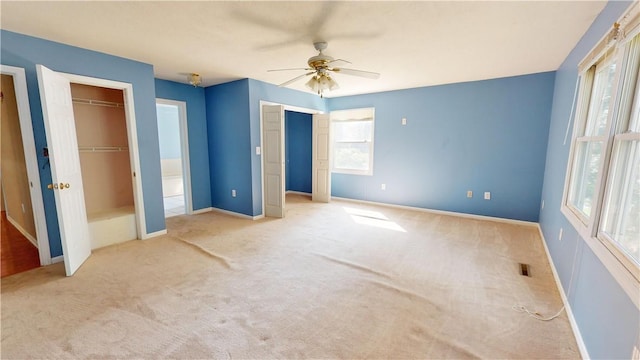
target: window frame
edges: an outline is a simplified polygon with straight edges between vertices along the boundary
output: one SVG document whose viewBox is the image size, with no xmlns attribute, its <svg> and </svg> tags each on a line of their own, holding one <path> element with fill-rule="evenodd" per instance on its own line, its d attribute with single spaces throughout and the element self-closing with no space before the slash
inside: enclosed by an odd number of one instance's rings
<svg viewBox="0 0 640 360">
<path fill-rule="evenodd" d="M 330 114 L 332 137 L 331 135 L 331 172 L 343 174 L 373 176 L 374 155 L 375 133 L 375 107 L 368 108 L 351 109 L 332 111 Z M 349 168 L 336 168 L 335 164 L 337 143 L 352 144 L 359 144 L 364 143 L 368 144 L 369 163 L 369 167 L 365 170 Z M 357 141 L 337 141 L 336 136 L 336 124 L 348 122 L 371 122 L 371 132 L 370 136 L 371 140 Z"/>
<path fill-rule="evenodd" d="M 616 168 L 615 145 L 633 135 L 628 135 L 623 127 L 627 115 L 619 113 L 624 101 L 630 101 L 629 122 L 625 125 L 628 130 L 640 106 L 640 75 L 635 81 L 627 80 L 630 61 L 638 61 L 638 57 L 633 58 L 630 56 L 633 39 L 640 34 L 640 5 L 635 1 L 611 30 L 606 34 L 587 55 L 579 65 L 578 87 L 579 91 L 575 111 L 575 116 L 571 119 L 574 123 L 566 171 L 561 208 L 563 214 L 630 297 L 636 306 L 640 309 L 640 264 L 630 258 L 619 247 L 616 241 L 611 239 L 603 230 L 605 226 L 605 212 L 607 208 Z M 575 175 L 576 165 L 580 160 L 579 144 L 598 137 L 584 136 L 589 114 L 591 95 L 594 88 L 596 71 L 594 66 L 606 62 L 609 56 L 616 59 L 616 70 L 612 87 L 606 128 L 602 138 L 596 140 L 603 141 L 600 162 L 589 216 L 585 217 L 583 213 L 572 204 L 570 200 L 575 184 L 572 183 Z M 594 77 L 589 78 L 589 71 L 593 71 Z"/>
<path fill-rule="evenodd" d="M 621 248 L 618 242 L 605 231 L 607 219 L 612 208 L 608 207 L 608 202 L 612 196 L 615 178 L 618 168 L 623 165 L 617 163 L 619 151 L 624 142 L 640 141 L 640 77 L 637 73 L 640 69 L 640 33 L 635 33 L 625 44 L 625 60 L 631 56 L 631 43 L 637 36 L 636 43 L 635 56 L 632 60 L 636 61 L 635 68 L 629 69 L 630 64 L 626 63 L 626 68 L 622 69 L 621 76 L 625 76 L 629 73 L 637 78 L 629 80 L 627 84 L 620 84 L 621 86 L 626 85 L 625 92 L 620 93 L 616 115 L 618 123 L 614 122 L 615 127 L 612 132 L 611 140 L 611 150 L 608 164 L 609 164 L 606 182 L 604 190 L 599 222 L 596 237 L 628 268 L 632 271 L 640 269 L 640 265 L 627 254 L 625 250 Z M 624 187 L 628 186 L 631 179 L 621 182 Z M 633 274 L 640 280 L 640 270 Z M 627 112 L 623 107 L 628 107 L 628 114 L 620 114 L 621 111 Z"/>
<path fill-rule="evenodd" d="M 613 48 L 598 58 L 596 62 L 580 74 L 580 95 L 577 107 L 578 111 L 574 123 L 574 132 L 572 138 L 572 146 L 567 175 L 565 197 L 563 204 L 583 225 L 588 226 L 591 221 L 597 214 L 599 203 L 605 165 L 607 158 L 608 133 L 610 132 L 615 105 L 620 72 L 616 71 L 612 86 L 611 96 L 612 102 L 609 108 L 605 130 L 603 135 L 592 135 L 586 134 L 590 116 L 592 96 L 596 82 L 596 77 L 601 66 L 607 67 L 615 62 L 618 70 L 620 65 L 620 58 Z M 573 190 L 577 185 L 573 182 L 579 159 L 578 144 L 584 144 L 588 145 L 602 143 L 601 157 L 593 197 L 592 212 L 587 216 L 571 202 Z"/>
</svg>

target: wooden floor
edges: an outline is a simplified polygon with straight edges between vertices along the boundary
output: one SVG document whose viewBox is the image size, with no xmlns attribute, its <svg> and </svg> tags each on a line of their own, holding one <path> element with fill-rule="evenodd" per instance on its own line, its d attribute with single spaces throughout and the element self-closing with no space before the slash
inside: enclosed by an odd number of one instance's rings
<svg viewBox="0 0 640 360">
<path fill-rule="evenodd" d="M 40 266 L 38 249 L 7 220 L 6 212 L 2 211 L 0 223 L 1 223 L 1 257 L 0 261 L 1 267 L 1 277 L 3 277 L 29 270 Z"/>
</svg>

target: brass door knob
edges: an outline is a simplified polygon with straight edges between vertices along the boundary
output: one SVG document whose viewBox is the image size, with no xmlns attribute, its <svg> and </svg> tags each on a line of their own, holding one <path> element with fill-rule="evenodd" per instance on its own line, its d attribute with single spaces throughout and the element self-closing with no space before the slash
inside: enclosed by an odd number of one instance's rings
<svg viewBox="0 0 640 360">
<path fill-rule="evenodd" d="M 56 183 L 52 184 L 48 184 L 47 187 L 47 188 L 51 190 L 58 189 L 58 184 Z"/>
<path fill-rule="evenodd" d="M 65 183 L 64 185 L 65 186 L 63 187 L 68 189 L 70 186 L 70 184 L 69 183 Z"/>
<path fill-rule="evenodd" d="M 61 182 L 59 185 L 59 189 L 62 190 L 64 189 L 64 183 Z"/>
</svg>

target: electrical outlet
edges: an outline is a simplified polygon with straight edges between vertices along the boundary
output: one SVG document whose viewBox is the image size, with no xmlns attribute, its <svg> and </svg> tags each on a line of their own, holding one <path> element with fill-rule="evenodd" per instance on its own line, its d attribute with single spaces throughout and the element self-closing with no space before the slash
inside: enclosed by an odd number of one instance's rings
<svg viewBox="0 0 640 360">
<path fill-rule="evenodd" d="M 562 241 L 563 233 L 563 228 L 560 228 L 559 233 L 558 240 L 561 241 Z"/>
<path fill-rule="evenodd" d="M 232 197 L 236 197 L 236 190 L 234 189 L 231 190 L 231 195 Z"/>
<path fill-rule="evenodd" d="M 406 118 L 402 118 L 401 120 L 401 124 L 404 125 L 408 124 L 407 123 L 407 119 Z"/>
<path fill-rule="evenodd" d="M 473 193 L 470 189 L 468 192 L 467 190 L 467 198 L 471 198 L 473 197 Z"/>
<path fill-rule="evenodd" d="M 386 190 L 386 184 L 381 184 L 381 190 Z"/>
<path fill-rule="evenodd" d="M 256 151 L 256 155 L 261 155 L 261 148 L 258 146 L 255 151 Z"/>
<path fill-rule="evenodd" d="M 491 198 L 491 193 L 489 192 L 484 192 L 484 199 L 486 200 L 490 200 Z"/>
</svg>

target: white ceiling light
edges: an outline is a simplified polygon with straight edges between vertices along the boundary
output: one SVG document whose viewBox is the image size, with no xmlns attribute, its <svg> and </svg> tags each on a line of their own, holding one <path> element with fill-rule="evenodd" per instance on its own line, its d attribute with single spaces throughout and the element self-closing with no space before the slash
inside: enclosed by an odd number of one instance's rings
<svg viewBox="0 0 640 360">
<path fill-rule="evenodd" d="M 339 88 L 338 83 L 332 78 L 325 73 L 321 73 L 312 77 L 306 84 L 308 88 L 317 93 L 322 97 L 325 90 L 330 90 L 328 91 L 334 90 Z"/>
<path fill-rule="evenodd" d="M 202 82 L 201 76 L 199 74 L 195 73 L 192 73 L 188 75 L 188 80 L 189 84 L 193 85 L 194 87 L 198 87 Z"/>
</svg>

